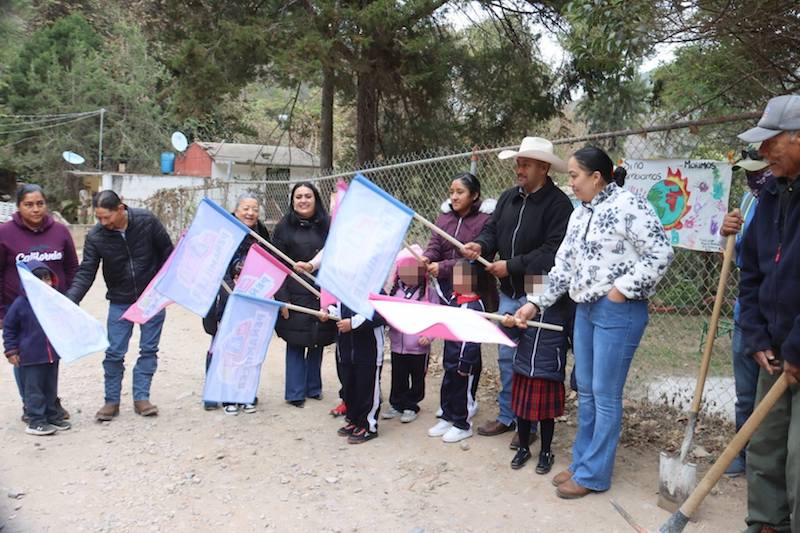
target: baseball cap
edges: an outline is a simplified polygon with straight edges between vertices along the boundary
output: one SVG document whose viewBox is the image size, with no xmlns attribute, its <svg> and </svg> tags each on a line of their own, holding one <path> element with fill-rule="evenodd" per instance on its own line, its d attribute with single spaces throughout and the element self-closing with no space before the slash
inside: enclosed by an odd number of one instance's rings
<svg viewBox="0 0 800 533">
<path fill-rule="evenodd" d="M 748 172 L 756 172 L 764 169 L 768 166 L 767 162 L 763 160 L 758 151 L 760 143 L 751 144 L 744 150 L 742 150 L 740 159 L 734 163 L 732 170 L 742 169 Z"/>
<path fill-rule="evenodd" d="M 768 103 L 756 127 L 750 129 L 738 135 L 738 138 L 746 142 L 753 143 L 764 141 L 777 135 L 784 131 L 800 130 L 800 95 L 790 94 L 772 98 Z"/>
</svg>

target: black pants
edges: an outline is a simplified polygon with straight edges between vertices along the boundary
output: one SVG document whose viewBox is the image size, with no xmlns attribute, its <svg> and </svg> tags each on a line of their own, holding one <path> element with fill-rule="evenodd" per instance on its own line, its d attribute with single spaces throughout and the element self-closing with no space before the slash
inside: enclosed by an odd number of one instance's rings
<svg viewBox="0 0 800 533">
<path fill-rule="evenodd" d="M 425 397 L 425 376 L 427 371 L 428 359 L 428 354 L 399 354 L 392 351 L 391 358 L 392 367 L 391 382 L 390 405 L 399 411 L 409 410 L 419 412 L 419 404 Z"/>
<path fill-rule="evenodd" d="M 365 429 L 371 432 L 377 432 L 377 421 L 381 402 L 380 391 L 380 375 L 381 367 L 373 364 L 349 364 L 345 363 L 339 365 L 343 389 L 343 399 L 347 407 L 346 420 L 360 429 Z"/>
<path fill-rule="evenodd" d="M 473 374 L 466 376 L 462 376 L 455 370 L 445 370 L 442 381 L 441 394 L 442 419 L 451 422 L 455 426 L 461 429 L 470 429 L 472 416 L 474 412 L 475 395 L 481 371 L 481 365 L 475 365 L 473 369 Z"/>
<path fill-rule="evenodd" d="M 25 408 L 29 417 L 29 425 L 33 427 L 52 422 L 58 422 L 62 420 L 62 414 L 56 409 L 59 362 L 23 366 L 19 367 L 25 388 L 24 394 Z"/>
</svg>

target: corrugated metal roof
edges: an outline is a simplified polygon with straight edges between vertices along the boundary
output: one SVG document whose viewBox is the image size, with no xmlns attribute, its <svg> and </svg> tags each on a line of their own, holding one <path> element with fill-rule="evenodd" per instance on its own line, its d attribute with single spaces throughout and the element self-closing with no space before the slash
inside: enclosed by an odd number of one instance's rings
<svg viewBox="0 0 800 533">
<path fill-rule="evenodd" d="M 318 168 L 320 163 L 318 156 L 296 147 L 249 144 L 205 142 L 197 142 L 215 161 L 232 161 L 236 163 L 283 167 L 307 167 Z"/>
</svg>

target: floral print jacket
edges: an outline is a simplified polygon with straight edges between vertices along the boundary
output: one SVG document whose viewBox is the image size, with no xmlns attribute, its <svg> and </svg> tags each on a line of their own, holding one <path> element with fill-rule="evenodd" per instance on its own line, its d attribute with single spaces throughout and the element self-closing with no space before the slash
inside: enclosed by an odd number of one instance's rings
<svg viewBox="0 0 800 533">
<path fill-rule="evenodd" d="M 629 300 L 649 299 L 674 257 L 673 249 L 660 221 L 647 200 L 611 183 L 596 195 L 591 202 L 576 208 L 570 218 L 565 238 L 557 252 L 554 266 L 548 274 L 548 282 L 543 292 L 528 295 L 528 300 L 543 309 L 553 305 L 558 298 L 568 291 L 571 298 L 578 303 L 594 302 L 606 295 L 614 286 Z"/>
</svg>

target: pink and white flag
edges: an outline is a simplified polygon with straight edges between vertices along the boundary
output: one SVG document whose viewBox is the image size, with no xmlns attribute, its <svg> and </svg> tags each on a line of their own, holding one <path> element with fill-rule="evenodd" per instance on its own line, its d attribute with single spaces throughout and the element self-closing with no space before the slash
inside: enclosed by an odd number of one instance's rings
<svg viewBox="0 0 800 533">
<path fill-rule="evenodd" d="M 375 294 L 370 294 L 369 299 L 373 307 L 391 326 L 404 333 L 461 342 L 494 343 L 513 347 L 517 345 L 512 341 L 495 325 L 471 310 L 417 301 L 413 301 Z"/>
<path fill-rule="evenodd" d="M 332 225 L 343 199 L 344 199 L 348 186 L 346 182 L 340 179 L 336 184 L 336 194 L 333 206 L 331 212 L 331 225 Z M 335 305 L 339 300 L 334 295 L 322 288 L 320 290 L 320 309 L 325 310 L 331 305 Z"/>
<path fill-rule="evenodd" d="M 172 304 L 174 302 L 162 294 L 155 288 L 156 284 L 161 280 L 172 262 L 174 256 L 180 242 L 180 238 L 173 251 L 139 297 L 136 302 L 127 309 L 121 318 L 137 324 L 144 324 L 163 309 Z"/>
<path fill-rule="evenodd" d="M 279 289 L 291 272 L 286 266 L 257 244 L 253 244 L 249 250 L 242 269 L 235 287 L 236 292 L 260 298 L 271 298 Z"/>
</svg>

